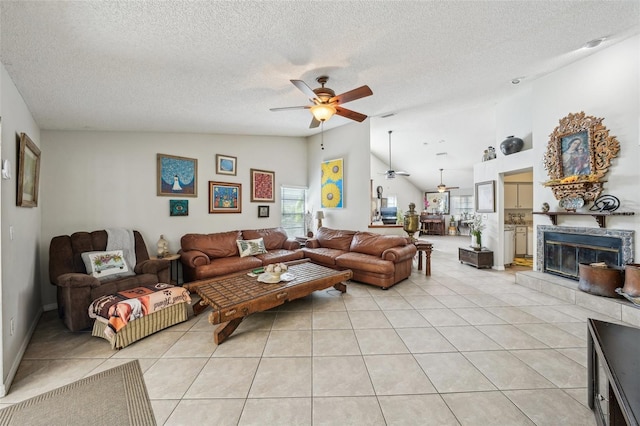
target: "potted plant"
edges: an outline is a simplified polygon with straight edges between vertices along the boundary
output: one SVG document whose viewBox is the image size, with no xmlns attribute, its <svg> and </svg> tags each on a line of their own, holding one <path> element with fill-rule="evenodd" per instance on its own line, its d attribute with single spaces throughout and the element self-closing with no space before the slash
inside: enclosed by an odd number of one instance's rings
<svg viewBox="0 0 640 426">
<path fill-rule="evenodd" d="M 470 225 L 471 243 L 471 247 L 475 250 L 480 251 L 482 248 L 482 242 L 481 238 L 482 230 L 486 227 L 482 222 L 482 218 L 478 215 L 474 215 L 473 221 Z"/>
</svg>

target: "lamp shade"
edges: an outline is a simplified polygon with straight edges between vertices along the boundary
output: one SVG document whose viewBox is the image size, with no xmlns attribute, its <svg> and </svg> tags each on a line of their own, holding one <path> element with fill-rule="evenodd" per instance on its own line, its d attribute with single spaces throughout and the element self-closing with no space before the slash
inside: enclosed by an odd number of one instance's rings
<svg viewBox="0 0 640 426">
<path fill-rule="evenodd" d="M 328 104 L 317 104 L 310 108 L 312 114 L 317 120 L 322 122 L 326 121 L 332 117 L 336 112 L 335 106 Z"/>
<path fill-rule="evenodd" d="M 323 211 L 317 211 L 316 214 L 316 219 L 324 219 L 324 215 Z"/>
</svg>

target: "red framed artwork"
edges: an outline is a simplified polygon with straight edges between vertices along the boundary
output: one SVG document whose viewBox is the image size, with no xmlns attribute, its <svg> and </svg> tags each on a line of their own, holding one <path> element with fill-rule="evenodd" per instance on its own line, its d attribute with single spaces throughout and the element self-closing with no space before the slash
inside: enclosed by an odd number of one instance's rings
<svg viewBox="0 0 640 426">
<path fill-rule="evenodd" d="M 251 202 L 275 202 L 275 172 L 255 169 L 250 169 L 251 177 Z"/>
</svg>

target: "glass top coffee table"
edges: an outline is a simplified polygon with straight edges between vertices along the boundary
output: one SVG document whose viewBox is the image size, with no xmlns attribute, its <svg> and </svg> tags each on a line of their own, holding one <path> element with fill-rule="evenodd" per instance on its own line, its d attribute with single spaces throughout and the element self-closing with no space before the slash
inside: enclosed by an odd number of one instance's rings
<svg viewBox="0 0 640 426">
<path fill-rule="evenodd" d="M 216 344 L 220 344 L 234 332 L 244 318 L 250 314 L 267 310 L 293 300 L 307 296 L 315 291 L 333 287 L 343 293 L 347 291 L 345 282 L 352 277 L 352 270 L 336 270 L 310 262 L 307 258 L 299 261 L 287 262 L 289 268 L 288 272 L 295 277 L 291 280 L 272 284 L 260 282 L 254 277 L 247 275 L 252 271 L 246 271 L 215 278 L 188 283 L 187 287 L 198 294 L 202 298 L 194 307 L 194 313 L 197 315 L 209 306 L 213 309 L 208 318 L 211 324 L 220 324 L 214 332 L 214 340 Z"/>
</svg>

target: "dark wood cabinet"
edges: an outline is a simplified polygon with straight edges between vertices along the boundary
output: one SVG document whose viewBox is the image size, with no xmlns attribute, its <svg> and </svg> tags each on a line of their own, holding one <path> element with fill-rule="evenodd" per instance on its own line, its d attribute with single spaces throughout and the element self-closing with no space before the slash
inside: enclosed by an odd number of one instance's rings
<svg viewBox="0 0 640 426">
<path fill-rule="evenodd" d="M 640 364 L 638 360 L 640 353 L 640 329 L 597 320 L 588 319 L 588 400 L 589 406 L 594 412 L 599 426 L 638 425 L 640 412 Z"/>
<path fill-rule="evenodd" d="M 471 248 L 465 248 L 459 247 L 459 261 L 462 263 L 467 263 L 472 265 L 478 268 L 491 268 L 493 265 L 493 252 L 485 248 L 481 250 L 474 250 Z"/>
</svg>

